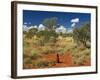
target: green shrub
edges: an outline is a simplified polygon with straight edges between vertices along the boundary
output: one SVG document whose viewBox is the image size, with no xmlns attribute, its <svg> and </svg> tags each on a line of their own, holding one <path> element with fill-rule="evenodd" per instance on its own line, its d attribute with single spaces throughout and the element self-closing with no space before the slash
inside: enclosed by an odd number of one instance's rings
<svg viewBox="0 0 100 80">
<path fill-rule="evenodd" d="M 76 48 L 74 50 L 73 48 L 72 55 L 74 64 L 76 64 L 80 66 L 84 65 L 85 61 L 86 58 L 89 57 L 90 57 L 91 51 L 91 49 L 86 48 L 82 46 L 80 46 Z"/>
<path fill-rule="evenodd" d="M 41 52 L 44 54 L 55 53 L 55 49 L 52 47 L 51 47 L 45 46 L 47 47 L 43 47 Z"/>
<path fill-rule="evenodd" d="M 62 54 L 67 53 L 65 52 L 69 49 L 58 47 L 56 51 L 57 53 Z"/>
<path fill-rule="evenodd" d="M 24 39 L 23 46 L 25 47 L 29 47 L 30 45 L 30 43 L 25 40 Z"/>
<path fill-rule="evenodd" d="M 44 68 L 49 66 L 49 62 L 48 62 L 45 60 L 39 60 L 35 62 L 35 66 L 39 67 L 40 68 Z"/>
<path fill-rule="evenodd" d="M 24 64 L 31 64 L 32 62 L 33 61 L 29 58 L 24 58 Z"/>
<path fill-rule="evenodd" d="M 32 50 L 31 53 L 30 57 L 32 58 L 30 59 L 36 59 L 42 55 L 38 52 L 40 51 L 34 50 Z"/>
</svg>

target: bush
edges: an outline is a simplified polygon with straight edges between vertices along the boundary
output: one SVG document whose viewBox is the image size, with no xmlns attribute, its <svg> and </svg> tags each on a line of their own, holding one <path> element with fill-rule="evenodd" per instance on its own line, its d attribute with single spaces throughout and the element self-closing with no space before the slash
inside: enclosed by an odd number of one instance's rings
<svg viewBox="0 0 100 80">
<path fill-rule="evenodd" d="M 81 47 L 79 47 L 73 50 L 73 55 L 72 53 L 73 57 L 72 55 L 74 64 L 81 66 L 84 65 L 85 61 L 86 58 L 90 56 L 90 54 L 91 50 L 87 48 Z M 81 49 L 82 49 L 82 50 L 81 51 Z"/>
<path fill-rule="evenodd" d="M 31 53 L 30 57 L 32 58 L 30 59 L 36 59 L 42 55 L 38 52 L 40 51 L 34 50 L 32 50 Z"/>
<path fill-rule="evenodd" d="M 59 47 L 60 48 L 57 48 L 56 52 L 60 54 L 62 54 L 66 53 L 69 49 L 65 48 L 67 47 L 63 48 Z"/>
<path fill-rule="evenodd" d="M 31 64 L 32 62 L 33 61 L 29 58 L 24 58 L 24 64 Z"/>
<path fill-rule="evenodd" d="M 24 58 L 28 58 L 30 55 L 25 53 L 23 55 Z"/>
<path fill-rule="evenodd" d="M 86 43 L 89 42 L 90 43 L 91 41 L 90 33 L 91 35 L 90 28 L 90 23 L 85 23 L 80 27 L 78 27 L 74 28 L 73 33 L 73 37 L 75 41 L 79 44 L 83 44 L 86 48 L 90 48 L 90 44 L 89 44 Z"/>
<path fill-rule="evenodd" d="M 29 47 L 30 46 L 30 42 L 28 42 L 25 40 L 24 39 L 23 46 L 25 47 Z"/>
<path fill-rule="evenodd" d="M 55 53 L 55 49 L 47 46 L 45 47 L 43 47 L 42 52 L 44 54 Z"/>
<path fill-rule="evenodd" d="M 49 66 L 49 62 L 48 62 L 45 60 L 39 60 L 35 62 L 35 66 L 39 67 L 40 68 L 44 68 Z"/>
</svg>

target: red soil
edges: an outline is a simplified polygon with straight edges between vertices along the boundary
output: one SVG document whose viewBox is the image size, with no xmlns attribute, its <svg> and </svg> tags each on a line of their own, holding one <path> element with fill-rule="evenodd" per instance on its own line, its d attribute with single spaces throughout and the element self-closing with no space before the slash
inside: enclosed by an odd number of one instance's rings
<svg viewBox="0 0 100 80">
<path fill-rule="evenodd" d="M 86 58 L 85 61 L 84 66 L 90 66 L 91 64 L 91 58 Z"/>
<path fill-rule="evenodd" d="M 51 62 L 55 61 L 56 62 L 55 65 L 51 66 L 54 67 L 71 67 L 80 66 L 73 63 L 72 55 L 70 53 L 62 54 L 64 55 L 60 54 L 59 55 L 59 61 L 61 62 L 57 63 L 57 54 L 54 54 L 50 53 L 52 54 L 43 55 L 43 59 L 45 59 L 47 61 Z M 90 60 L 91 59 L 86 59 L 84 65 L 81 66 L 90 66 L 91 65 L 90 62 L 91 64 Z"/>
<path fill-rule="evenodd" d="M 43 54 L 41 58 L 41 60 L 44 60 L 48 62 L 56 62 L 51 66 L 50 67 L 50 68 L 63 67 L 72 67 L 79 66 L 81 65 L 77 65 L 73 63 L 72 55 L 69 53 L 63 54 L 59 54 L 59 63 L 57 63 L 57 54 L 53 53 L 55 54 L 52 53 L 48 53 L 50 54 Z M 91 64 L 90 60 L 91 62 L 91 60 L 87 58 L 85 61 L 84 65 L 81 66 L 90 66 Z M 33 68 L 39 68 L 35 66 L 32 66 L 32 64 L 29 65 L 28 65 L 24 68 L 29 69 L 33 69 L 31 68 L 35 69 Z M 33 60 L 34 63 L 36 60 Z"/>
<path fill-rule="evenodd" d="M 55 63 L 57 64 L 53 67 L 68 67 L 73 66 L 73 61 L 71 60 L 73 60 L 71 55 L 68 53 L 67 54 L 61 55 L 59 55 L 60 63 Z"/>
</svg>

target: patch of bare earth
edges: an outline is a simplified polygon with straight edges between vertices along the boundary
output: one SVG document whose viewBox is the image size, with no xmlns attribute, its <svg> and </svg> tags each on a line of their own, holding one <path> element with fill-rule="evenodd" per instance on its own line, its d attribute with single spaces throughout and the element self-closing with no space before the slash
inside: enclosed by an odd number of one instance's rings
<svg viewBox="0 0 100 80">
<path fill-rule="evenodd" d="M 74 66 L 78 67 L 81 65 L 77 65 L 73 63 L 73 59 L 71 53 L 59 54 L 59 64 L 57 61 L 57 54 L 56 53 L 52 54 L 54 53 L 47 53 L 49 54 L 44 54 L 40 57 L 42 58 L 38 60 L 43 60 L 47 62 L 49 62 L 49 66 L 45 67 L 46 68 L 55 68 L 59 67 L 57 68 L 62 67 L 76 67 Z M 82 64 L 85 64 L 81 66 L 91 66 L 91 62 L 90 58 L 86 58 L 84 63 Z M 31 64 L 27 64 L 29 65 L 25 65 L 26 69 L 37 69 L 40 67 L 34 66 Z M 37 61 L 35 60 L 33 60 L 33 65 L 34 63 L 35 62 Z M 55 63 L 52 63 L 53 62 Z"/>
</svg>

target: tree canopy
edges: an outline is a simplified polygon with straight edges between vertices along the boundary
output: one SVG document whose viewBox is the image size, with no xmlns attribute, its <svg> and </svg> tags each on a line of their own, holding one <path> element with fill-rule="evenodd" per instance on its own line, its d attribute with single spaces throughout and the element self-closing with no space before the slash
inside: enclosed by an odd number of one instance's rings
<svg viewBox="0 0 100 80">
<path fill-rule="evenodd" d="M 43 25 L 47 27 L 47 29 L 54 29 L 57 24 L 57 17 L 53 17 L 51 18 L 47 18 L 43 20 Z"/>
<path fill-rule="evenodd" d="M 78 43 L 82 43 L 86 48 L 87 46 L 87 42 L 90 42 L 90 37 L 91 39 L 90 34 L 91 34 L 90 31 L 90 24 L 89 23 L 85 23 L 83 26 L 74 28 L 73 32 L 73 36 L 74 40 Z"/>
</svg>

